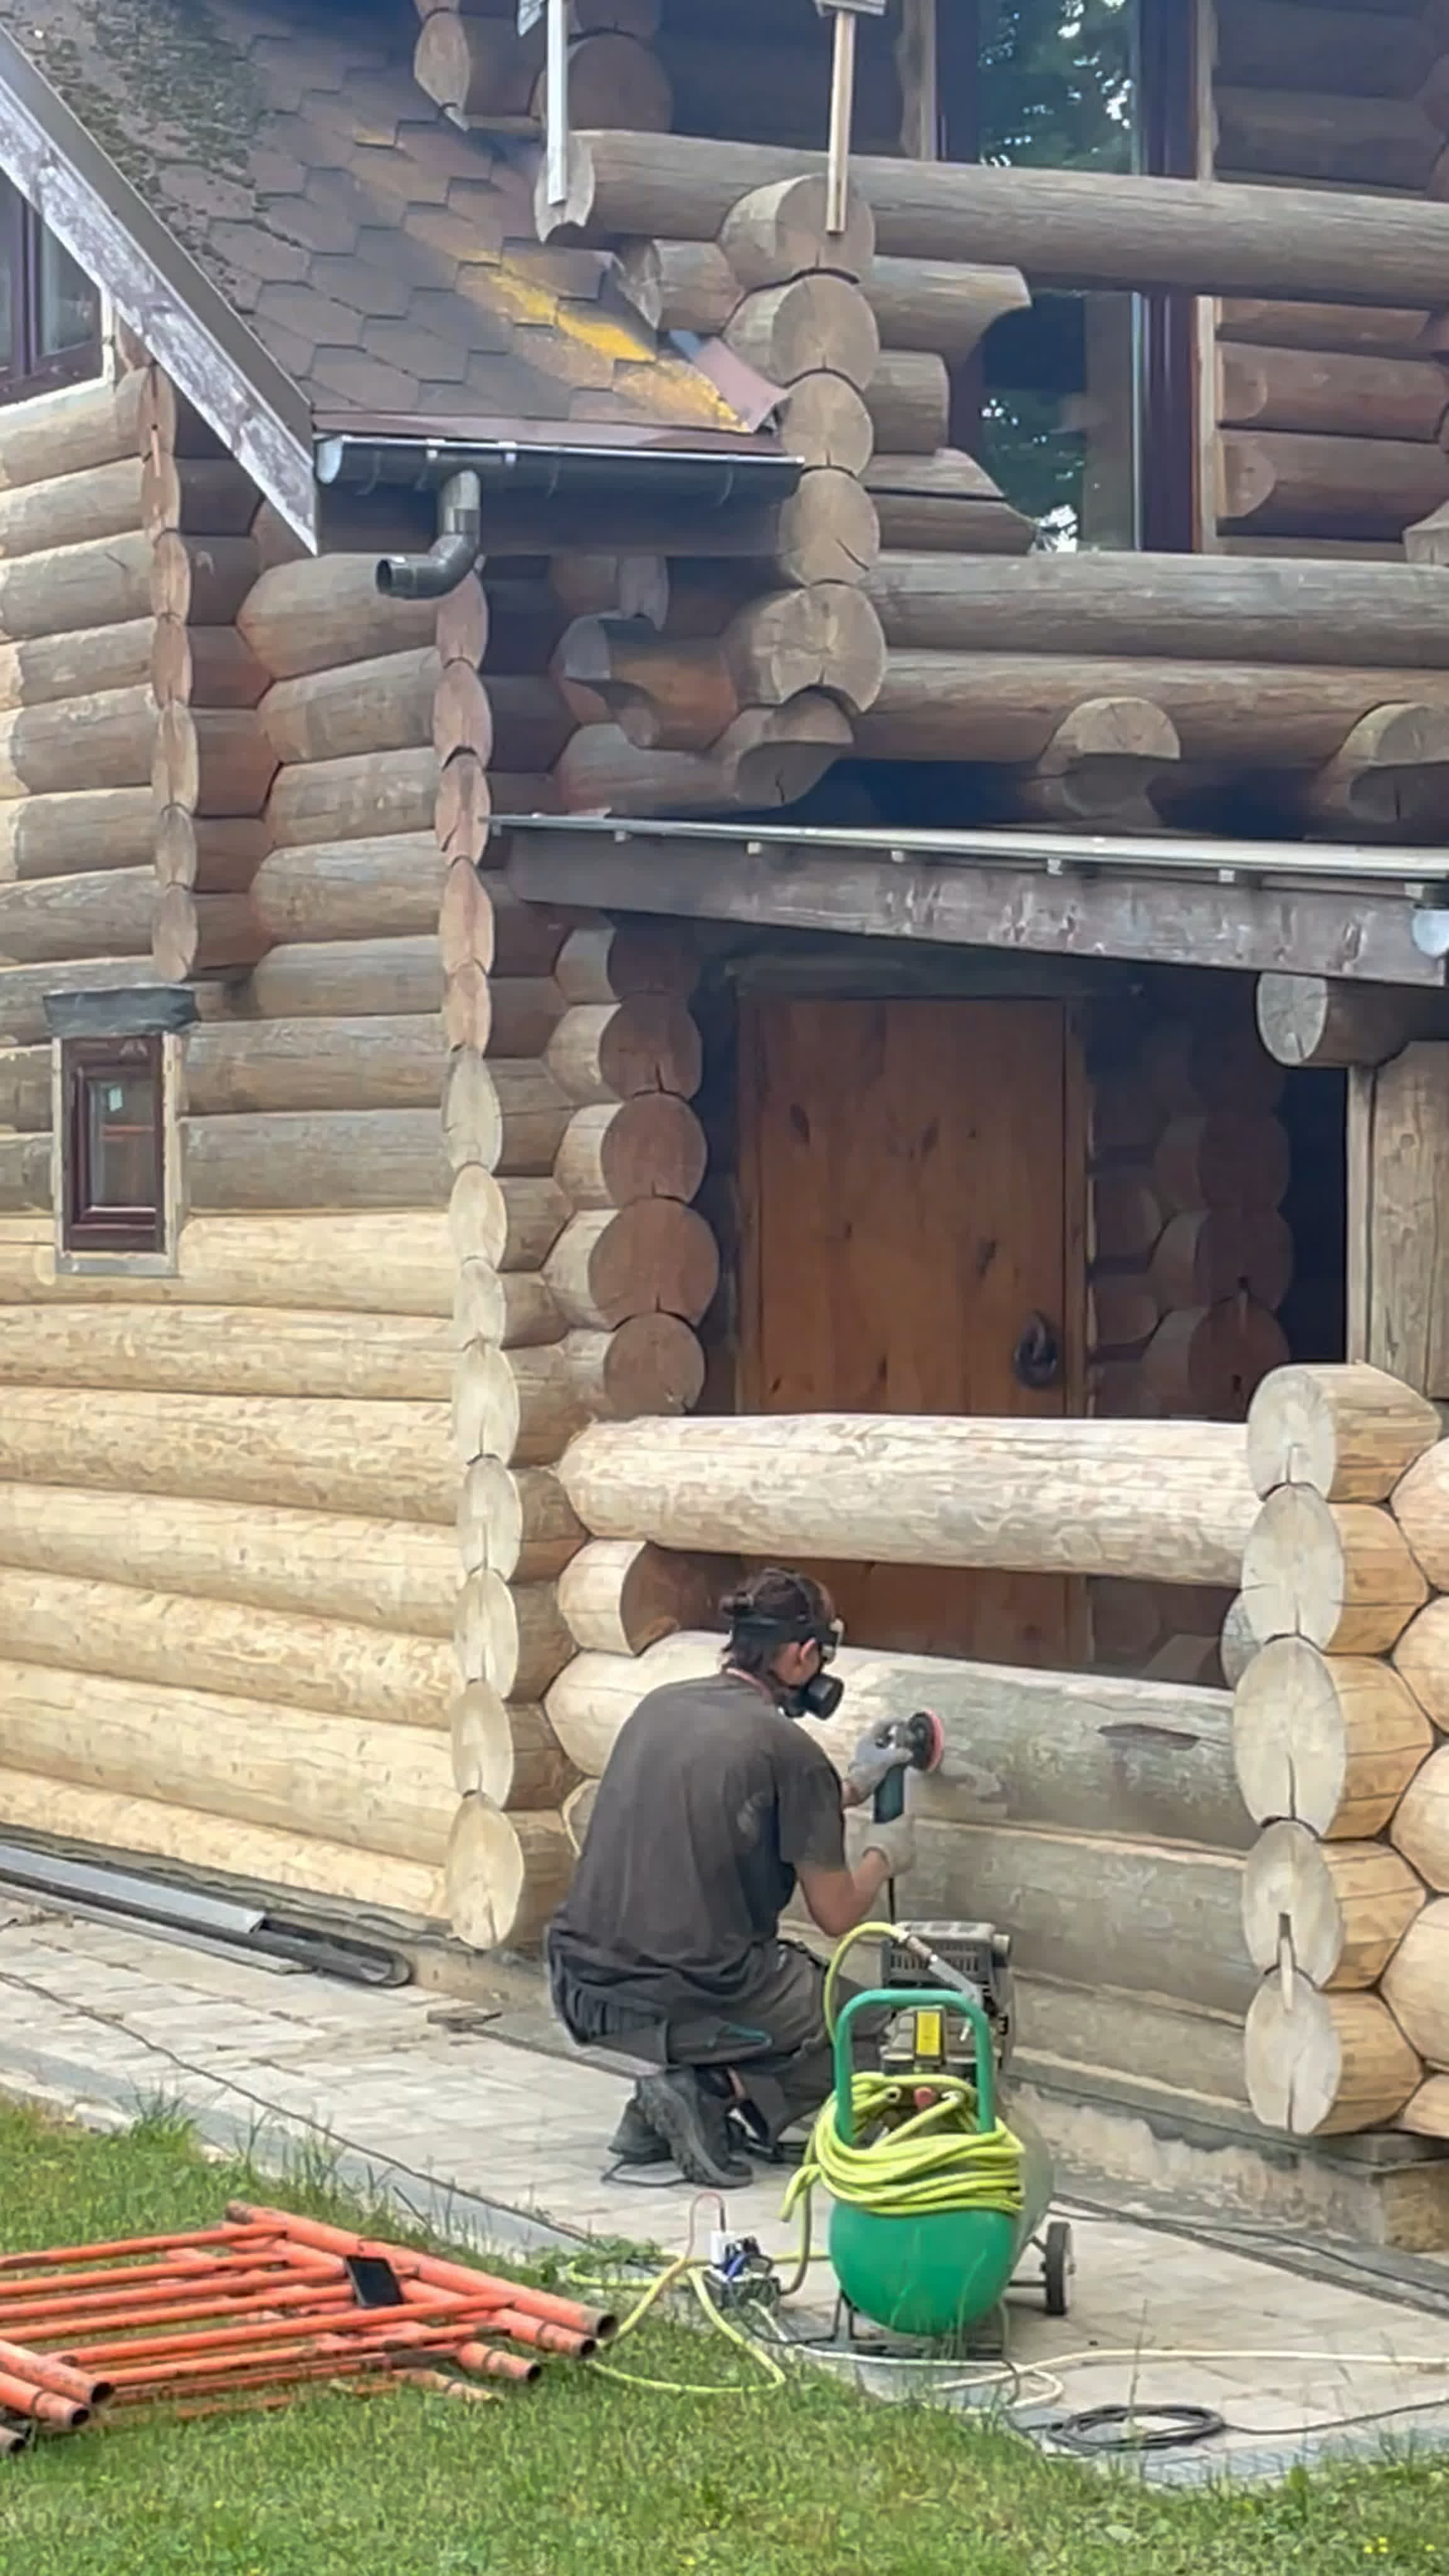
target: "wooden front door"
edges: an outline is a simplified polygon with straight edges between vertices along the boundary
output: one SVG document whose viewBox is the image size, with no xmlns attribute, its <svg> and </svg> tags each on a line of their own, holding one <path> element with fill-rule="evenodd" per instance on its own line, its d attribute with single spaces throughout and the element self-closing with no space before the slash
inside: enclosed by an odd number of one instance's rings
<svg viewBox="0 0 1449 2576">
<path fill-rule="evenodd" d="M 741 1024 L 741 1411 L 1051 1415 L 1081 1410 L 1081 1239 L 1073 1213 L 1083 1190 L 1074 1051 L 1063 1005 L 1035 1001 L 803 999 L 745 996 Z M 1017 1662 L 1073 1662 L 1080 1589 L 1064 1578 L 873 1565 L 812 1567 L 831 1587 L 853 1643 Z M 1044 1317 L 1062 1352 L 1050 1384 L 1016 1355 L 1035 1317 Z"/>
</svg>

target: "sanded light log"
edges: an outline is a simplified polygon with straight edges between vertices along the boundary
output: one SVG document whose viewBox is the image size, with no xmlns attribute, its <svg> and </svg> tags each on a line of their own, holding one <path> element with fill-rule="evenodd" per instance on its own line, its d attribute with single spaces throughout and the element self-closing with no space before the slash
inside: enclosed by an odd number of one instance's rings
<svg viewBox="0 0 1449 2576">
<path fill-rule="evenodd" d="M 87 1725 L 75 1724 L 76 1686 L 72 1676 L 33 1664 L 3 1665 L 7 1712 L 6 1753 L 21 1767 L 63 1781 L 125 1795 L 151 1794 L 246 1823 L 320 1834 L 357 1848 L 430 1863 L 441 1859 L 455 1801 L 446 1733 L 446 1701 L 437 1726 L 385 1725 L 285 1706 L 260 1699 L 88 1674 L 84 1686 Z"/>
<path fill-rule="evenodd" d="M 1164 1131 L 1153 1162 L 1154 1181 L 1166 1205 L 1180 1212 L 1219 1207 L 1271 1210 L 1277 1207 L 1291 1176 L 1287 1133 L 1279 1121 L 1268 1115 L 1222 1111 L 1174 1119 Z"/>
<path fill-rule="evenodd" d="M 1438 1594 L 1410 1621 L 1393 1652 L 1393 1665 L 1427 1716 L 1440 1731 L 1449 1732 L 1449 1600 Z"/>
<path fill-rule="evenodd" d="M 1449 1902 L 1442 1898 L 1427 1906 L 1410 1927 L 1383 1978 L 1382 1993 L 1406 2039 L 1438 2071 L 1449 2069 Z"/>
<path fill-rule="evenodd" d="M 89 789 L 130 788 L 145 784 L 152 774 L 152 747 L 158 716 L 147 684 L 0 713 L 0 799 Z"/>
<path fill-rule="evenodd" d="M 362 660 L 273 684 L 261 702 L 260 719 L 277 761 L 292 766 L 363 755 L 370 749 L 380 752 L 417 748 L 431 740 L 433 709 L 441 668 L 435 646 L 430 643 L 376 659 Z"/>
<path fill-rule="evenodd" d="M 442 1639 L 386 1636 L 376 1623 L 354 1624 L 314 1614 L 277 1613 L 257 1607 L 48 1574 L 0 1568 L 0 1599 L 7 1653 L 15 1663 L 166 1687 L 184 1674 L 188 1688 L 392 1725 L 444 1729 L 454 1683 L 451 1647 Z"/>
<path fill-rule="evenodd" d="M 445 866 L 431 833 L 397 834 L 277 851 L 263 857 L 250 886 L 253 911 L 270 942 L 423 935 L 435 929 Z"/>
<path fill-rule="evenodd" d="M 270 950 L 258 963 L 250 984 L 251 998 L 259 1014 L 271 1018 L 399 1016 L 440 1012 L 443 999 L 443 978 L 436 927 L 430 933 L 413 936 L 284 944 Z"/>
<path fill-rule="evenodd" d="M 1276 1974 L 1265 1981 L 1250 2008 L 1245 2035 L 1245 2064 L 1251 2108 L 1265 2127 L 1296 2136 L 1336 2135 L 1383 2127 L 1402 2110 L 1423 2079 L 1423 2064 L 1386 2005 L 1372 1994 L 1320 1994 L 1300 1974 L 1292 1977 L 1291 2001 L 1285 2003 L 1282 1981 Z"/>
<path fill-rule="evenodd" d="M 544 1066 L 532 1060 L 481 1059 L 462 1049 L 451 1059 L 443 1099 L 444 1126 L 455 1167 L 470 1159 L 509 1175 L 547 1175 L 552 1169 L 570 1123 L 570 1105 Z M 477 1099 L 477 1108 L 465 1108 L 464 1102 Z"/>
<path fill-rule="evenodd" d="M 710 1226 L 699 1212 L 673 1199 L 646 1196 L 617 1209 L 585 1209 L 574 1215 L 563 1229 L 544 1266 L 544 1276 L 565 1318 L 580 1329 L 608 1331 L 632 1317 L 660 1311 L 697 1324 L 711 1304 L 719 1282 L 719 1253 Z"/>
<path fill-rule="evenodd" d="M 659 1545 L 742 1554 L 1087 1573 L 1219 1585 L 1235 1582 L 1256 1505 L 1246 1476 L 1244 1432 L 1227 1425 L 809 1415 L 794 1417 L 597 1425 L 579 1437 L 560 1470 L 574 1507 L 596 1536 L 652 1538 Z"/>
<path fill-rule="evenodd" d="M 948 444 L 950 405 L 950 381 L 944 361 L 932 352 L 885 348 L 863 390 L 879 450 L 899 454 L 932 454 Z"/>
<path fill-rule="evenodd" d="M 1377 1842 L 1321 1842 L 1300 1823 L 1284 1821 L 1270 1826 L 1248 1853 L 1243 1876 L 1243 1928 L 1249 1955 L 1262 1973 L 1280 1971 L 1285 1961 L 1320 1989 L 1360 1990 L 1375 1986 L 1407 1929 L 1427 1900 L 1421 1879 L 1396 1852 Z"/>
<path fill-rule="evenodd" d="M 138 868 L 0 884 L 0 959 L 7 963 L 141 953 L 149 944 L 157 891 L 150 870 Z"/>
<path fill-rule="evenodd" d="M 422 1108 L 386 1110 L 322 1110 L 239 1113 L 220 1118 L 190 1118 L 183 1125 L 187 1201 L 199 1211 L 337 1207 L 411 1209 L 446 1204 L 450 1175 L 436 1110 Z"/>
<path fill-rule="evenodd" d="M 0 492 L 0 553 L 8 563 L 19 557 L 37 557 L 54 549 L 84 546 L 101 539 L 130 537 L 142 524 L 142 465 L 139 457 L 118 459 L 81 475 L 62 474 Z"/>
<path fill-rule="evenodd" d="M 1397 1850 L 1432 1890 L 1441 1895 L 1449 1893 L 1449 1747 L 1440 1746 L 1416 1773 L 1400 1801 L 1389 1828 Z"/>
<path fill-rule="evenodd" d="M 455 1266 L 448 1219 L 441 1211 L 412 1211 L 403 1223 L 396 1214 L 357 1212 L 191 1216 L 181 1233 L 176 1276 L 56 1272 L 51 1240 L 12 1239 L 0 1225 L 0 1296 L 6 1303 L 67 1302 L 129 1306 L 194 1305 L 447 1317 L 454 1297 Z M 494 1183 L 488 1208 L 477 1210 L 483 1235 L 502 1250 L 508 1224 L 502 1196 Z"/>
<path fill-rule="evenodd" d="M 686 925 L 668 921 L 629 921 L 580 924 L 564 932 L 551 965 L 560 991 L 567 1004 L 597 1004 L 629 999 L 644 993 L 687 997 L 699 982 L 700 960 Z M 521 907 L 532 914 L 532 905 Z"/>
<path fill-rule="evenodd" d="M 458 1552 L 466 1575 L 491 1570 L 507 1581 L 534 1583 L 558 1577 L 586 1538 L 552 1467 L 509 1467 L 496 1457 L 481 1455 L 469 1463 L 463 1481 L 458 1517 Z"/>
<path fill-rule="evenodd" d="M 639 1198 L 660 1197 L 691 1202 L 704 1180 L 708 1150 L 703 1128 L 688 1105 L 675 1095 L 639 1094 L 627 1101 L 577 1109 L 564 1127 L 553 1166 L 554 1176 L 576 1210 L 624 1206 Z"/>
<path fill-rule="evenodd" d="M 558 1608 L 578 1651 L 636 1657 L 663 1636 L 698 1628 L 714 1615 L 724 1572 L 716 1560 L 656 1549 L 644 1541 L 592 1541 L 579 1550 L 562 1573 L 558 1588 Z"/>
<path fill-rule="evenodd" d="M 453 1337 L 442 1316 L 375 1315 L 364 1332 L 348 1314 L 230 1307 L 115 1305 L 97 1308 L 61 1302 L 0 1307 L 0 1385 L 150 1389 L 197 1393 L 445 1401 L 450 1391 Z"/>
<path fill-rule="evenodd" d="M 1395 536 L 1449 498 L 1449 461 L 1435 442 L 1338 437 L 1309 433 L 1223 431 L 1218 442 L 1219 518 L 1223 526 L 1283 535 Z"/>
<path fill-rule="evenodd" d="M 274 679 L 282 682 L 432 645 L 438 613 L 435 602 L 405 600 L 378 590 L 375 577 L 376 555 L 335 553 L 278 566 L 261 574 L 236 614 L 239 632 Z"/>
<path fill-rule="evenodd" d="M 827 1724 L 803 1722 L 844 1772 L 862 1728 L 930 1706 L 941 1718 L 947 1748 L 940 1771 L 912 1787 L 913 1812 L 938 1823 L 1067 1829 L 1150 1841 L 1179 1838 L 1229 1853 L 1247 1850 L 1254 1836 L 1232 1775 L 1229 1704 L 1225 1693 L 1101 1675 L 1048 1673 L 947 1659 L 844 1648 L 837 1662 L 847 1693 L 841 1713 Z M 669 1635 L 638 1657 L 590 1651 L 559 1674 L 546 1703 L 560 1740 L 584 1773 L 599 1775 L 624 1723 L 647 1692 L 717 1670 L 724 1644 L 722 1633 Z M 722 1589 L 730 1568 L 718 1567 Z"/>
<path fill-rule="evenodd" d="M 1236 1593 L 1224 1617 L 1219 1644 L 1219 1658 L 1224 1679 L 1229 1689 L 1235 1691 L 1249 1664 L 1260 1650 L 1258 1642 L 1252 1631 L 1241 1595 Z"/>
<path fill-rule="evenodd" d="M 719 231 L 719 251 L 743 289 L 752 290 L 780 284 L 821 269 L 848 280 L 862 280 L 873 266 L 875 227 L 868 206 L 855 190 L 846 190 L 843 222 L 831 227 L 826 178 L 816 174 L 770 182 L 745 194 L 726 214 Z"/>
<path fill-rule="evenodd" d="M 550 1344 L 518 1345 L 506 1351 L 472 1343 L 459 1354 L 454 1377 L 452 1423 L 454 1449 L 464 1468 L 487 1456 L 518 1467 L 553 1463 L 576 1433 L 598 1416 L 644 1411 L 670 1412 L 698 1398 L 697 1347 L 686 1325 L 674 1316 L 650 1314 L 630 1318 L 618 1333 L 571 1332 Z M 693 1366 L 676 1392 L 686 1362 L 674 1344 L 682 1334 Z M 628 1334 L 617 1353 L 612 1346 Z"/>
<path fill-rule="evenodd" d="M 118 1855 L 178 1862 L 222 1883 L 324 1896 L 346 1905 L 394 1912 L 405 1918 L 432 1923 L 447 1919 L 443 1874 L 438 1868 L 297 1831 L 258 1826 L 157 1799 L 85 1788 L 13 1769 L 0 1773 L 0 1799 L 7 1822 L 30 1832 L 88 1847 L 114 1867 Z"/>
<path fill-rule="evenodd" d="M 137 454 L 145 393 L 144 372 L 132 370 L 111 381 L 71 390 L 63 404 L 12 408 L 0 434 L 0 491 L 10 491 L 61 476 L 82 475 Z"/>
<path fill-rule="evenodd" d="M 1161 1309 L 1208 1307 L 1245 1294 L 1263 1308 L 1274 1311 L 1282 1302 L 1292 1281 L 1294 1248 L 1290 1227 L 1276 1210 L 1228 1207 L 1181 1213 L 1168 1221 L 1152 1254 L 1150 1279 Z"/>
<path fill-rule="evenodd" d="M 1254 1633 L 1265 1643 L 1275 1638 L 1301 1638 L 1335 1655 L 1356 1656 L 1388 1652 L 1428 1595 L 1428 1587 L 1395 1519 L 1386 1511 L 1361 1503 L 1331 1504 L 1307 1486 L 1280 1486 L 1263 1502 L 1243 1550 L 1242 1588 Z"/>
<path fill-rule="evenodd" d="M 582 1004 L 563 1012 L 547 1043 L 547 1067 L 568 1098 L 579 1106 L 622 1100 L 646 1093 L 669 1092 L 688 1100 L 697 1091 L 702 1075 L 702 1046 L 698 1030 L 683 999 L 674 994 L 640 992 L 618 1003 Z"/>
<path fill-rule="evenodd" d="M 192 708 L 173 703 L 162 708 L 157 716 L 149 772 L 158 806 L 177 805 L 199 815 L 249 815 L 262 811 L 277 764 L 258 714 L 246 709 Z"/>
<path fill-rule="evenodd" d="M 536 1943 L 565 1895 L 573 1870 L 575 1852 L 558 1814 L 504 1814 L 481 1796 L 470 1796 L 457 1809 L 449 1846 L 446 1876 L 449 1918 L 454 1935 L 473 1949 L 493 1950 L 506 1944 L 526 1949 Z"/>
<path fill-rule="evenodd" d="M 12 1479 L 92 1489 L 215 1499 L 451 1524 L 456 1510 L 457 1476 L 449 1447 L 447 1407 L 439 1404 L 176 1395 L 115 1391 L 101 1407 L 84 1391 L 25 1388 L 7 1395 L 5 1464 Z"/>
<path fill-rule="evenodd" d="M 862 478 L 875 506 L 880 549 L 936 551 L 957 555 L 1024 555 L 1034 541 L 1034 523 L 1009 504 L 986 469 L 961 451 L 947 447 L 931 457 L 883 454 L 873 457 Z"/>
<path fill-rule="evenodd" d="M 892 647 L 1046 654 L 1060 649 L 1064 622 L 1071 632 L 1073 652 L 1172 659 L 1396 668 L 1443 668 L 1449 655 L 1435 567 L 1207 556 L 1049 552 L 1009 564 L 991 556 L 884 551 L 865 583 Z M 1402 692 L 1380 686 L 1386 700 Z"/>
<path fill-rule="evenodd" d="M 71 876 L 105 865 L 124 869 L 148 865 L 156 833 L 156 813 L 148 784 L 130 788 L 36 795 L 0 805 L 0 882 Z"/>
<path fill-rule="evenodd" d="M 0 705 L 13 708 L 51 703 L 65 698 L 145 685 L 151 676 L 153 623 L 145 617 L 35 641 L 0 646 Z"/>
<path fill-rule="evenodd" d="M 392 833 L 417 833 L 433 829 L 437 776 L 436 759 L 430 745 L 422 748 L 295 766 L 277 772 L 268 800 L 267 819 L 276 849 Z"/>
<path fill-rule="evenodd" d="M 460 1796 L 481 1794 L 510 1811 L 556 1810 L 577 1785 L 578 1774 L 555 1738 L 542 1708 L 537 1703 L 516 1700 L 507 1706 L 485 1683 L 468 1684 L 455 1702 L 452 1726 L 454 1777 Z"/>
<path fill-rule="evenodd" d="M 206 1604 L 227 1604 L 445 1641 L 451 1640 L 459 1572 L 452 1532 L 389 1520 L 338 1517 L 321 1512 L 150 1494 L 90 1491 L 31 1484 L 0 1484 L 0 1566 L 92 1584 L 135 1587 L 142 1604 L 159 1594 L 185 1595 Z M 287 1699 L 306 1687 L 305 1671 L 275 1694 Z"/>
<path fill-rule="evenodd" d="M 455 1656 L 464 1681 L 484 1680 L 504 1698 L 539 1699 L 567 1661 L 574 1646 L 559 1609 L 555 1585 L 508 1583 L 490 1569 L 467 1577 L 459 1594 L 455 1625 Z"/>
<path fill-rule="evenodd" d="M 1449 1016 L 1441 994 L 1273 972 L 1260 976 L 1257 988 L 1257 1022 L 1265 1047 L 1278 1062 L 1295 1067 L 1373 1065 L 1385 1062 L 1414 1040 L 1449 1035 Z"/>
<path fill-rule="evenodd" d="M 570 1213 L 568 1199 L 551 1179 L 508 1179 L 501 1183 L 475 1165 L 457 1173 L 450 1202 L 449 1219 L 460 1261 L 484 1258 L 503 1271 L 537 1272 Z"/>
<path fill-rule="evenodd" d="M 1437 439 L 1449 399 L 1449 376 L 1435 359 L 1358 357 L 1334 352 L 1235 348 L 1229 345 L 1218 352 L 1219 418 L 1224 425 L 1357 437 L 1431 441 Z"/>
<path fill-rule="evenodd" d="M 1265 1497 L 1280 1485 L 1306 1486 L 1332 1503 L 1376 1503 L 1386 1500 L 1413 1464 L 1440 1439 L 1440 1422 L 1434 1405 L 1385 1372 L 1361 1363 L 1283 1367 L 1258 1390 L 1248 1422 L 1248 1469 L 1257 1492 Z"/>
<path fill-rule="evenodd" d="M 1449 2078 L 1434 2074 L 1425 2080 L 1399 2118 L 1397 2125 L 1411 2134 L 1438 2139 L 1449 2139 Z"/>
<path fill-rule="evenodd" d="M 1328 1840 L 1355 1840 L 1377 1833 L 1388 1823 L 1409 1783 L 1432 1747 L 1432 1730 L 1409 1690 L 1389 1666 L 1365 1656 L 1325 1656 L 1302 1638 L 1279 1638 L 1255 1652 L 1236 1685 L 1234 1720 L 1235 1761 L 1240 1789 L 1250 1814 L 1259 1822 L 1295 1820 Z"/>
</svg>

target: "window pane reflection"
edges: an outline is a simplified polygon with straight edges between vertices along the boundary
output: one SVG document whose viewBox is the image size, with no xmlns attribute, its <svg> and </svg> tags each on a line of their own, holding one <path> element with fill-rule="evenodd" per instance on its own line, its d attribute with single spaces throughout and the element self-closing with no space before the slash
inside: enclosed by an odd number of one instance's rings
<svg viewBox="0 0 1449 2576">
<path fill-rule="evenodd" d="M 155 1086 L 149 1071 L 139 1067 L 135 1072 L 116 1072 L 86 1079 L 84 1101 L 85 1163 L 88 1202 L 92 1210 L 137 1210 L 154 1206 L 156 1193 Z"/>
<path fill-rule="evenodd" d="M 41 232 L 39 248 L 39 287 L 37 325 L 38 353 L 43 357 L 54 357 L 87 345 L 98 337 L 100 328 L 100 302 L 96 288 L 52 234 Z"/>
</svg>

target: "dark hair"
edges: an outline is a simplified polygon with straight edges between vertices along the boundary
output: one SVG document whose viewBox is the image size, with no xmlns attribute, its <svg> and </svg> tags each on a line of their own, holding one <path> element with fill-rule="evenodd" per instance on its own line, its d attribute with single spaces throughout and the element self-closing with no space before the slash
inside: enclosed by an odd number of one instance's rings
<svg viewBox="0 0 1449 2576">
<path fill-rule="evenodd" d="M 767 1568 L 751 1576 L 719 1603 L 720 1615 L 733 1632 L 747 1623 L 760 1623 L 760 1627 L 802 1625 L 828 1627 L 835 1616 L 833 1603 L 824 1588 L 809 1576 L 779 1568 Z M 727 1664 L 740 1671 L 764 1676 L 779 1650 L 780 1641 L 764 1633 L 732 1634 L 726 1653 Z"/>
</svg>

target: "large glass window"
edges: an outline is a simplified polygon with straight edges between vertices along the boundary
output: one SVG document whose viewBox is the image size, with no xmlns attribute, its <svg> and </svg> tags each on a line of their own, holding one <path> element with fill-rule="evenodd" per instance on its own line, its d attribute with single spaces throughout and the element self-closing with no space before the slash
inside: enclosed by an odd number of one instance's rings
<svg viewBox="0 0 1449 2576">
<path fill-rule="evenodd" d="M 10 182 L 0 178 L 0 403 L 18 400 L 56 384 L 84 380 L 100 373 L 102 358 L 101 305 L 97 289 Z"/>
</svg>

